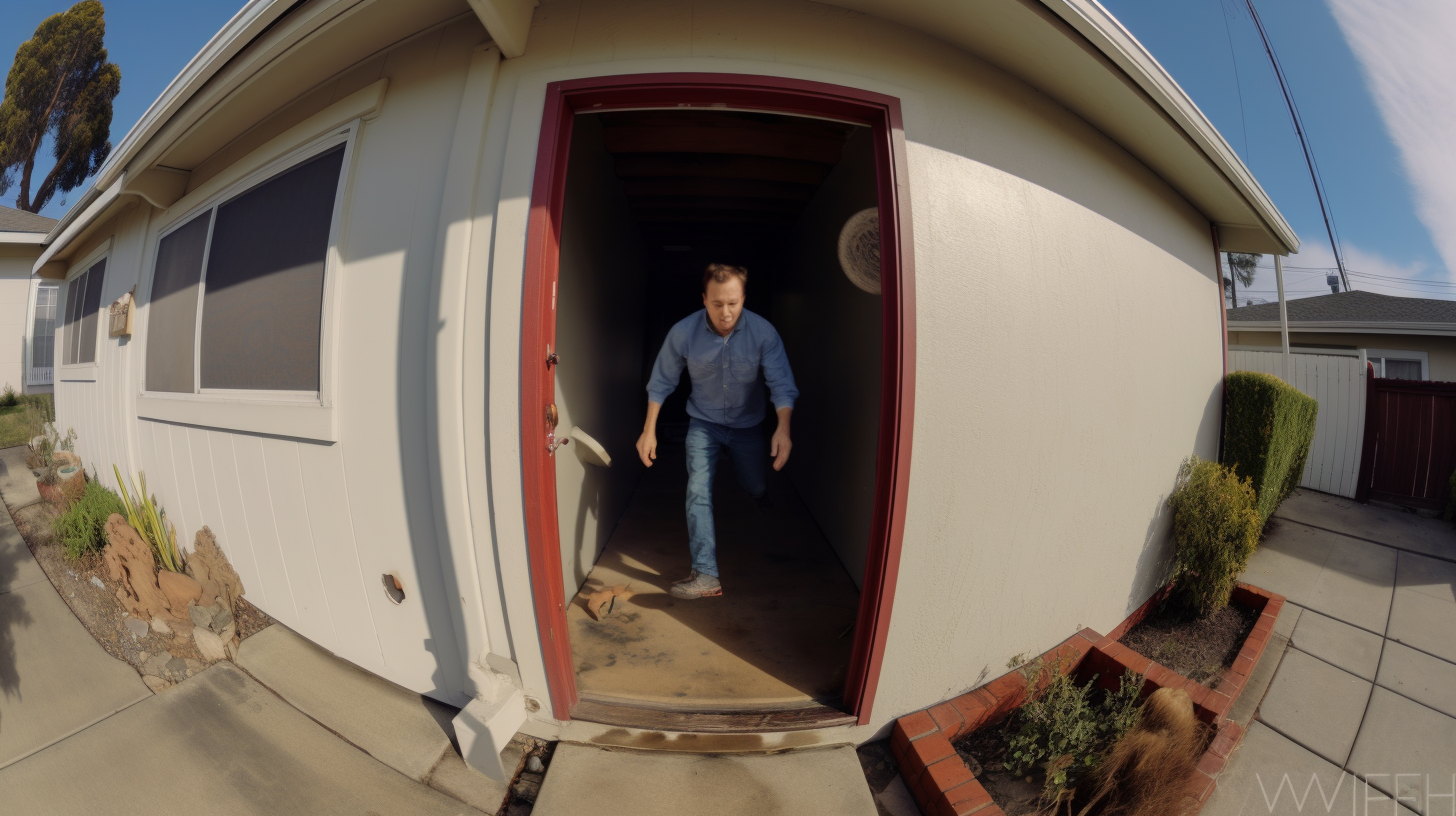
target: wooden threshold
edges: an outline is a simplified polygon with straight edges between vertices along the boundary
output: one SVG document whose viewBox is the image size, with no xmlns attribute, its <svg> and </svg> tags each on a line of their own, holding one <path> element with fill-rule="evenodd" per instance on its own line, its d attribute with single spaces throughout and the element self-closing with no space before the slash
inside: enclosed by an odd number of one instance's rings
<svg viewBox="0 0 1456 816">
<path fill-rule="evenodd" d="M 593 700 L 583 697 L 570 711 L 571 718 L 600 724 L 659 731 L 714 733 L 750 733 L 796 731 L 854 725 L 858 718 L 837 707 L 814 703 L 792 708 L 770 710 L 700 711 L 669 710 L 650 706 L 625 704 L 618 701 Z"/>
</svg>

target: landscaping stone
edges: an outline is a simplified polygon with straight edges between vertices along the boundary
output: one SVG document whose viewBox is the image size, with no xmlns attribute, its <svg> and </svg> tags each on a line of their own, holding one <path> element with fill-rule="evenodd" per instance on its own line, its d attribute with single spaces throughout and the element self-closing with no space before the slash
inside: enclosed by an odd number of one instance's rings
<svg viewBox="0 0 1456 816">
<path fill-rule="evenodd" d="M 109 543 L 104 549 L 103 554 L 110 578 L 121 586 L 117 592 L 118 598 L 131 614 L 148 620 L 159 615 L 169 615 L 171 608 L 166 596 L 159 587 L 152 549 L 119 514 L 113 514 L 106 523 L 106 532 Z"/>
<path fill-rule="evenodd" d="M 621 751 L 570 743 L 559 743 L 532 813 L 536 816 L 629 816 L 676 816 L 687 813 L 758 814 L 782 813 L 797 816 L 876 816 L 876 807 L 853 746 L 837 746 L 769 755 Z"/>
<path fill-rule="evenodd" d="M 223 631 L 233 623 L 233 618 L 231 613 L 225 608 L 219 608 L 213 616 L 210 628 L 215 632 L 221 635 Z"/>
<path fill-rule="evenodd" d="M 1451 662 L 1456 662 L 1456 604 L 1412 589 L 1402 589 L 1396 592 L 1391 611 L 1391 619 L 1387 637 L 1440 657 Z"/>
<path fill-rule="evenodd" d="M 1374 680 L 1380 662 L 1383 639 L 1380 635 L 1362 630 L 1313 611 L 1308 611 L 1301 615 L 1291 641 L 1294 647 L 1306 653 L 1322 659 L 1366 680 Z"/>
<path fill-rule="evenodd" d="M 159 617 L 151 619 L 151 629 L 158 634 L 165 636 L 170 636 L 174 633 L 169 625 Z"/>
<path fill-rule="evenodd" d="M 209 662 L 213 662 L 226 659 L 224 644 L 217 634 L 203 627 L 196 627 L 193 632 L 194 642 L 203 659 Z"/>
<path fill-rule="evenodd" d="M 170 654 L 164 653 L 160 653 L 149 656 L 145 662 L 143 668 L 144 674 L 162 677 L 167 673 L 169 661 L 173 659 Z"/>
<path fill-rule="evenodd" d="M 1349 760 L 1349 768 L 1354 772 L 1365 776 L 1374 787 L 1411 805 L 1412 809 L 1428 814 L 1451 813 L 1453 784 L 1456 778 L 1456 718 L 1439 713 L 1378 686 L 1371 699 L 1365 723 Z"/>
<path fill-rule="evenodd" d="M 98 577 L 94 575 L 90 577 L 90 582 L 98 588 L 105 590 L 105 585 L 102 580 Z"/>
<path fill-rule="evenodd" d="M 1451 716 L 1456 717 L 1456 665 L 1390 640 L 1386 645 L 1377 678 L 1377 684 Z"/>
<path fill-rule="evenodd" d="M 528 758 L 526 765 L 526 770 L 533 773 L 544 773 L 545 767 L 540 758 L 536 756 L 532 756 Z"/>
<path fill-rule="evenodd" d="M 244 594 L 240 579 L 227 560 L 209 527 L 205 526 L 196 533 L 193 550 L 188 559 L 187 570 L 201 585 L 203 598 L 209 605 L 215 600 L 229 611 L 236 609 L 236 600 Z"/>
<path fill-rule="evenodd" d="M 175 684 L 161 677 L 150 675 L 144 675 L 142 679 L 149 689 L 155 693 L 158 693 L 171 687 Z"/>
<path fill-rule="evenodd" d="M 128 617 L 123 621 L 123 625 L 134 638 L 140 640 L 146 637 L 150 631 L 150 627 L 147 622 L 136 618 Z"/>
<path fill-rule="evenodd" d="M 1373 683 L 1294 649 L 1287 651 L 1260 709 L 1260 718 L 1282 734 L 1331 762 L 1343 765 L 1355 740 Z"/>
<path fill-rule="evenodd" d="M 174 677 L 174 679 L 185 678 L 188 667 L 186 662 L 183 658 L 172 657 L 165 665 L 166 672 Z"/>
<path fill-rule="evenodd" d="M 203 628 L 209 628 L 212 622 L 212 613 L 208 608 L 195 605 L 190 603 L 187 608 L 189 618 L 196 627 Z"/>
<path fill-rule="evenodd" d="M 187 608 L 189 603 L 194 603 L 202 600 L 202 587 L 198 582 L 186 574 L 163 570 L 158 573 L 158 585 L 168 602 L 171 609 L 177 612 Z"/>
</svg>

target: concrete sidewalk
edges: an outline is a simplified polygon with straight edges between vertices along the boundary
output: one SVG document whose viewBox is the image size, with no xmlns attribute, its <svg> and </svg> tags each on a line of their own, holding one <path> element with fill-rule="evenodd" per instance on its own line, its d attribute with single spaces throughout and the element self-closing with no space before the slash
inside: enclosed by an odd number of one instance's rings
<svg viewBox="0 0 1456 816">
<path fill-rule="evenodd" d="M 1289 600 L 1278 626 L 1289 638 L 1273 640 L 1256 672 L 1272 671 L 1273 679 L 1262 701 L 1240 700 L 1241 708 L 1258 703 L 1256 717 L 1203 813 L 1210 815 L 1321 812 L 1449 814 L 1456 810 L 1456 572 L 1456 526 L 1300 489 L 1277 511 L 1242 580 L 1285 595 Z"/>
</svg>

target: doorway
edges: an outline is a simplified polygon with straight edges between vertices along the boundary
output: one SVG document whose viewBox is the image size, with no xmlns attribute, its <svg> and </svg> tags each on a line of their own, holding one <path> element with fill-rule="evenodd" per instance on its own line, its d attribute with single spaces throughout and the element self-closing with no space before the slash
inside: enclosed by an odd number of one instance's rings
<svg viewBox="0 0 1456 816">
<path fill-rule="evenodd" d="M 894 100 L 848 89 L 770 79 L 681 76 L 588 79 L 549 87 L 529 233 L 523 337 L 523 460 L 533 584 L 555 715 L 633 724 L 632 709 L 676 713 L 728 730 L 778 729 L 867 720 L 887 628 L 903 516 L 911 392 L 909 272 L 899 133 Z M 700 307 L 700 274 L 709 260 L 739 264 L 750 269 L 747 306 L 776 324 L 802 391 L 794 416 L 795 453 L 784 473 L 770 473 L 770 509 L 758 509 L 723 470 L 714 491 L 725 598 L 675 603 L 663 590 L 687 571 L 683 450 L 685 385 L 663 405 L 657 464 L 648 470 L 635 461 L 649 368 L 670 325 Z M 845 277 L 835 251 L 842 226 L 854 215 L 879 208 L 881 293 Z M 587 614 L 582 593 L 627 583 L 637 594 L 600 622 Z M 610 468 L 588 450 L 593 440 L 611 455 Z"/>
</svg>

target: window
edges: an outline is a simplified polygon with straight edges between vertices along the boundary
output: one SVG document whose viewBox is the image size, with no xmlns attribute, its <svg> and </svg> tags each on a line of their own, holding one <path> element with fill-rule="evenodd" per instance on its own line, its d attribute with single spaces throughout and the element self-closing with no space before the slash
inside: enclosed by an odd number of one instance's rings
<svg viewBox="0 0 1456 816">
<path fill-rule="evenodd" d="M 1369 361 L 1374 365 L 1376 377 L 1392 379 L 1417 380 L 1422 380 L 1422 359 L 1402 359 L 1391 357 L 1368 357 Z"/>
<path fill-rule="evenodd" d="M 95 364 L 98 315 L 102 297 L 107 259 L 104 257 L 68 282 L 66 296 L 66 319 L 63 329 L 65 339 L 63 364 Z"/>
<path fill-rule="evenodd" d="M 47 384 L 53 381 L 55 329 L 59 290 L 57 285 L 44 284 L 37 287 L 34 315 L 32 320 L 30 370 L 29 380 L 30 384 Z"/>
<path fill-rule="evenodd" d="M 203 211 L 165 234 L 158 243 L 147 329 L 145 388 L 150 392 L 194 393 L 222 391 L 320 392 L 320 354 L 325 266 L 345 150 L 340 144 Z"/>
</svg>

